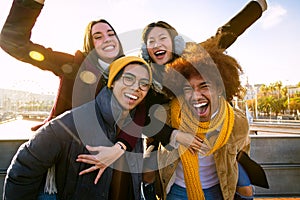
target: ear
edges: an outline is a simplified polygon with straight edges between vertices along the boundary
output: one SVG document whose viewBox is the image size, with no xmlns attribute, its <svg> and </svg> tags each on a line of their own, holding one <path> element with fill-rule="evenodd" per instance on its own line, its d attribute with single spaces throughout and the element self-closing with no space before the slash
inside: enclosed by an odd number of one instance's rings
<svg viewBox="0 0 300 200">
<path fill-rule="evenodd" d="M 218 96 L 226 96 L 226 91 L 222 88 L 224 87 L 218 87 L 216 88 Z"/>
</svg>

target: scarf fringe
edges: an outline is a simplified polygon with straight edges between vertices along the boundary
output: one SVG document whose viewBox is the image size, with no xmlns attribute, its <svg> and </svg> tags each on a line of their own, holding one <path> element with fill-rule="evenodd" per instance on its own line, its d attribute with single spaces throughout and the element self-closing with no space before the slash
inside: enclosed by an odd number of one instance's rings
<svg viewBox="0 0 300 200">
<path fill-rule="evenodd" d="M 53 194 L 57 193 L 57 189 L 55 181 L 55 165 L 52 166 L 52 167 L 48 169 L 46 180 L 45 186 L 44 189 L 44 193 Z"/>
</svg>

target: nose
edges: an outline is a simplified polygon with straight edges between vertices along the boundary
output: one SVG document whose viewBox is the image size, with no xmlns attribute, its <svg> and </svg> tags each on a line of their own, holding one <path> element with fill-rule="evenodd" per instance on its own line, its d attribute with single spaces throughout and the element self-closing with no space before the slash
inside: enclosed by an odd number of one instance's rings
<svg viewBox="0 0 300 200">
<path fill-rule="evenodd" d="M 196 89 L 197 90 L 193 90 L 192 96 L 193 100 L 196 100 L 201 99 L 202 95 L 203 96 L 201 91 Z"/>
<path fill-rule="evenodd" d="M 155 42 L 154 46 L 152 47 L 155 48 L 156 48 L 161 46 L 161 43 L 159 42 Z"/>
<path fill-rule="evenodd" d="M 104 38 L 104 42 L 106 42 L 106 43 L 111 41 L 112 40 L 110 36 L 109 35 L 105 35 Z"/>
<path fill-rule="evenodd" d="M 139 81 L 135 81 L 135 83 L 131 86 L 130 87 L 134 90 L 139 90 L 140 89 L 139 85 Z"/>
</svg>

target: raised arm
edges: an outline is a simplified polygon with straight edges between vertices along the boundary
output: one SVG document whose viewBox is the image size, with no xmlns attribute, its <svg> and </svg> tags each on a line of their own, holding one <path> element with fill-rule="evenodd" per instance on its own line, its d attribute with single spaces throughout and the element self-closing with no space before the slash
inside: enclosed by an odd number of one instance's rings
<svg viewBox="0 0 300 200">
<path fill-rule="evenodd" d="M 43 0 L 33 0 L 41 4 L 44 4 L 45 1 Z"/>
<path fill-rule="evenodd" d="M 56 52 L 49 48 L 45 48 L 43 45 L 36 44 L 31 41 L 31 32 L 40 13 L 43 7 L 43 0 L 14 0 L 11 9 L 4 25 L 1 32 L 0 39 L 0 45 L 3 50 L 12 56 L 19 60 L 24 62 L 29 63 L 43 70 L 48 70 L 59 76 L 63 74 L 62 65 L 68 63 L 74 63 L 74 56 L 69 54 L 60 52 Z"/>
<path fill-rule="evenodd" d="M 201 43 L 204 44 L 212 40 L 216 40 L 217 43 L 219 47 L 224 49 L 224 50 L 228 48 L 235 42 L 237 38 L 241 35 L 254 23 L 261 17 L 263 12 L 267 9 L 267 4 L 266 0 L 252 0 L 238 13 L 230 20 L 225 24 L 219 28 L 218 29 L 216 35 Z"/>
</svg>

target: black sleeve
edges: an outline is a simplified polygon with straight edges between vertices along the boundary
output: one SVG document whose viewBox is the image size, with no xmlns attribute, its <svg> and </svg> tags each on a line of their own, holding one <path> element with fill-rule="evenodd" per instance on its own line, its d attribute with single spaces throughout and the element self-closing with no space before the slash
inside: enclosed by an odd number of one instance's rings
<svg viewBox="0 0 300 200">
<path fill-rule="evenodd" d="M 50 126 L 40 129 L 32 139 L 22 145 L 18 150 L 15 156 L 14 156 L 8 169 L 4 184 L 3 199 L 17 199 L 15 200 L 24 199 L 36 199 L 40 188 L 43 181 L 44 176 L 47 171 L 55 162 L 59 157 L 59 153 L 62 148 L 62 140 L 56 137 Z"/>
<path fill-rule="evenodd" d="M 32 0 L 23 1 L 21 0 L 14 0 L 8 16 L 2 28 L 0 40 L 1 48 L 6 51 L 13 56 L 18 56 L 17 52 L 12 51 L 14 50 L 21 49 L 23 45 L 27 45 L 30 41 L 32 29 L 36 22 L 36 20 L 40 14 L 43 7 L 44 6 Z"/>
<path fill-rule="evenodd" d="M 174 128 L 173 128 L 165 123 L 157 119 L 153 116 L 153 113 L 149 112 L 148 117 L 147 116 L 145 125 L 143 129 L 143 134 L 154 139 L 153 144 L 159 144 L 157 143 L 161 142 L 161 144 L 165 146 L 170 142 L 170 138 Z"/>
<path fill-rule="evenodd" d="M 218 29 L 216 35 L 204 42 L 206 42 L 217 39 L 218 41 L 218 46 L 223 49 L 226 49 L 230 47 L 242 33 L 246 30 L 255 22 L 262 16 L 262 8 L 259 4 L 259 3 L 255 1 L 251 1 L 237 14 L 230 20 L 225 24 L 219 28 Z"/>
<path fill-rule="evenodd" d="M 17 0 L 15 1 L 19 3 L 19 4 L 32 9 L 41 9 L 42 6 L 43 8 L 43 5 L 33 0 Z"/>
<path fill-rule="evenodd" d="M 126 147 L 126 151 L 131 152 L 135 146 L 137 142 L 137 140 L 138 138 L 128 134 L 125 132 L 121 131 L 119 135 L 118 136 L 116 141 L 118 142 L 118 141 L 123 143 Z"/>
<path fill-rule="evenodd" d="M 10 55 L 23 62 L 29 63 L 43 70 L 47 70 L 52 72 L 58 76 L 65 74 L 61 67 L 62 65 L 66 64 L 70 64 L 74 62 L 74 56 L 66 53 L 54 51 L 50 48 L 46 48 L 42 45 L 36 44 L 31 41 L 31 32 L 35 24 L 37 19 L 41 12 L 43 5 L 38 3 L 33 0 L 14 0 L 8 16 L 5 22 L 1 31 L 0 40 L 0 45 L 2 49 Z M 29 54 L 33 51 L 38 52 L 45 57 L 40 60 L 33 59 Z M 75 76 L 75 72 L 74 74 L 70 74 L 69 76 Z"/>
<path fill-rule="evenodd" d="M 136 129 L 133 131 L 125 131 L 121 130 L 117 138 L 117 141 L 119 141 L 126 145 L 127 151 L 132 151 L 136 143 L 138 138 L 140 137 L 139 133 L 141 132 L 142 133 L 148 137 L 151 138 L 151 144 L 147 144 L 147 146 L 152 144 L 153 145 L 157 147 L 160 142 L 165 146 L 166 145 L 170 142 L 170 139 L 172 132 L 174 129 L 166 124 L 157 119 L 150 112 L 146 118 L 146 119 L 142 126 L 142 130 Z M 135 134 L 127 134 L 126 132 L 134 133 Z M 136 119 L 135 117 L 134 120 Z"/>
</svg>

